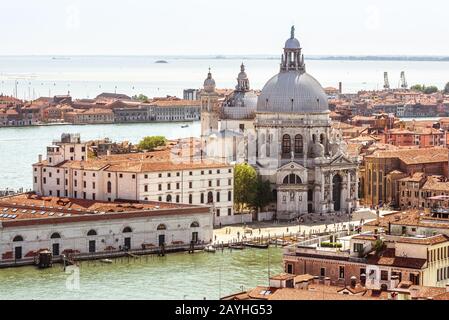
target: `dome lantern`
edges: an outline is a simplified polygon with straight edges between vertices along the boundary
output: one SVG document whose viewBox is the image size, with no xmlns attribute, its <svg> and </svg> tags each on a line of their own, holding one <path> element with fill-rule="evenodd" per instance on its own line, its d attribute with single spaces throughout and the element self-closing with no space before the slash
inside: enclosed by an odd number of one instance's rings
<svg viewBox="0 0 449 320">
<path fill-rule="evenodd" d="M 305 72 L 305 68 L 303 55 L 301 53 L 301 48 L 299 40 L 295 38 L 295 28 L 293 25 L 291 28 L 291 34 L 289 39 L 285 43 L 284 49 L 284 53 L 281 60 L 281 71 L 292 71 L 290 70 Z"/>
</svg>

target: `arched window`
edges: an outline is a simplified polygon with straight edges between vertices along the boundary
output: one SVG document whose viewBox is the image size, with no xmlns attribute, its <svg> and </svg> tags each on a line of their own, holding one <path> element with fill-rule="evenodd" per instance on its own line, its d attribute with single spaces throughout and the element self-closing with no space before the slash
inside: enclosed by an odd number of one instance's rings
<svg viewBox="0 0 449 320">
<path fill-rule="evenodd" d="M 108 181 L 107 184 L 107 193 L 111 193 L 112 191 L 112 185 L 111 181 Z"/>
<path fill-rule="evenodd" d="M 192 228 L 196 228 L 200 226 L 198 222 L 196 221 L 195 221 L 191 223 L 190 227 Z"/>
<path fill-rule="evenodd" d="M 300 154 L 304 153 L 303 152 L 303 139 L 302 135 L 299 135 L 299 134 L 295 136 L 295 153 Z"/>
<path fill-rule="evenodd" d="M 50 238 L 53 239 L 57 239 L 61 238 L 60 234 L 56 232 L 52 234 Z"/>
<path fill-rule="evenodd" d="M 302 182 L 301 178 L 297 175 L 293 174 L 289 174 L 291 175 L 286 176 L 283 181 L 283 184 L 301 184 Z"/>
<path fill-rule="evenodd" d="M 282 153 L 285 154 L 290 154 L 291 152 L 291 141 L 290 136 L 286 134 L 286 135 L 283 136 L 282 145 Z"/>
<path fill-rule="evenodd" d="M 324 145 L 325 143 L 325 136 L 326 135 L 322 134 L 320 136 L 320 143 Z"/>
<path fill-rule="evenodd" d="M 19 242 L 23 241 L 23 237 L 20 235 L 18 235 L 14 237 L 13 242 Z"/>
<path fill-rule="evenodd" d="M 208 204 L 213 203 L 213 194 L 210 190 L 210 192 L 208 192 L 207 198 L 207 202 Z"/>
<path fill-rule="evenodd" d="M 165 224 L 160 224 L 157 226 L 157 230 L 166 230 L 167 228 Z"/>
<path fill-rule="evenodd" d="M 166 202 L 171 202 L 172 200 L 172 196 L 171 195 L 167 195 L 166 198 Z"/>
<path fill-rule="evenodd" d="M 124 228 L 122 232 L 125 233 L 131 233 L 132 231 L 132 229 L 128 226 Z"/>
<path fill-rule="evenodd" d="M 97 232 L 94 230 L 92 229 L 88 231 L 87 236 L 93 236 L 97 235 Z"/>
</svg>

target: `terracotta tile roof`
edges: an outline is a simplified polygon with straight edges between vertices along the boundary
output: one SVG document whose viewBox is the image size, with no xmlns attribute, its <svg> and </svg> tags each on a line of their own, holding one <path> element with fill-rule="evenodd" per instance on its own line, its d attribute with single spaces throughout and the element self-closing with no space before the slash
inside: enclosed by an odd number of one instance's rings
<svg viewBox="0 0 449 320">
<path fill-rule="evenodd" d="M 270 276 L 270 280 L 281 280 L 281 281 L 293 279 L 295 278 L 295 275 L 283 273 L 280 274 L 276 275 L 275 275 L 271 277 Z"/>
<path fill-rule="evenodd" d="M 442 243 L 447 242 L 449 241 L 449 237 L 445 235 L 437 235 L 433 236 L 424 238 L 410 237 L 402 237 L 396 242 L 400 243 L 405 243 L 421 245 L 434 245 Z"/>
<path fill-rule="evenodd" d="M 135 217 L 157 215 L 166 215 L 194 211 L 200 213 L 209 211 L 208 206 L 200 206 L 185 204 L 171 203 L 151 201 L 122 201 L 110 202 L 68 198 L 48 197 L 42 197 L 32 193 L 16 195 L 0 198 L 0 220 L 5 228 L 9 224 L 15 225 L 27 222 L 31 224 L 40 223 L 55 223 L 72 222 L 77 219 L 86 220 L 97 220 L 115 218 Z"/>
<path fill-rule="evenodd" d="M 372 155 L 366 156 L 366 159 L 377 158 L 397 158 L 406 164 L 432 163 L 441 162 L 447 162 L 449 158 L 449 153 L 447 148 L 428 148 L 424 153 L 422 149 L 401 149 L 390 151 L 377 151 Z"/>
<path fill-rule="evenodd" d="M 369 264 L 388 266 L 394 267 L 414 269 L 421 269 L 427 263 L 426 259 L 413 258 L 403 257 L 399 257 L 395 256 L 395 249 L 388 248 L 382 252 L 379 256 L 373 253 L 368 255 L 367 262 Z"/>
</svg>

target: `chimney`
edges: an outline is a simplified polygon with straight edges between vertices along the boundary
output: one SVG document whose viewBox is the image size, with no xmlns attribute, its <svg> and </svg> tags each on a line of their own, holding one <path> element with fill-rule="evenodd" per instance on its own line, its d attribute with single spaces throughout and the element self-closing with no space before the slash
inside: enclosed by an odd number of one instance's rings
<svg viewBox="0 0 449 320">
<path fill-rule="evenodd" d="M 446 292 L 449 292 L 449 284 L 446 284 L 445 287 L 446 288 Z"/>
<path fill-rule="evenodd" d="M 319 276 L 314 276 L 313 280 L 313 284 L 319 284 Z"/>
<path fill-rule="evenodd" d="M 419 290 L 418 288 L 410 288 L 410 298 L 413 299 L 417 299 L 417 295 Z"/>
<path fill-rule="evenodd" d="M 351 288 L 355 288 L 356 287 L 357 279 L 355 276 L 352 276 L 350 279 L 350 284 Z"/>
<path fill-rule="evenodd" d="M 365 286 L 366 282 L 366 274 L 361 274 L 360 277 L 360 281 L 363 286 Z"/>
<path fill-rule="evenodd" d="M 330 286 L 331 285 L 331 281 L 330 277 L 325 277 L 324 281 L 324 285 L 326 286 Z"/>
<path fill-rule="evenodd" d="M 397 287 L 399 284 L 399 276 L 395 275 L 393 276 L 391 276 L 390 285 L 390 289 L 392 289 L 397 288 Z"/>
<path fill-rule="evenodd" d="M 42 162 L 42 154 L 39 154 L 38 157 L 38 161 L 39 163 Z"/>
<path fill-rule="evenodd" d="M 342 94 L 342 82 L 339 82 L 339 94 Z"/>
</svg>

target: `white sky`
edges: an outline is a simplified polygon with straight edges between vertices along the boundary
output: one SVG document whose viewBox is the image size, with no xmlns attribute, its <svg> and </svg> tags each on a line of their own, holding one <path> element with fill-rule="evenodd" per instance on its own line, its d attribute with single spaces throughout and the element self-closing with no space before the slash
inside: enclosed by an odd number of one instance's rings
<svg viewBox="0 0 449 320">
<path fill-rule="evenodd" d="M 223 1 L 207 0 L 6 0 L 0 0 L 0 28 L 1 32 L 0 55 L 13 54 L 105 54 L 118 55 L 127 54 L 148 55 L 171 54 L 177 55 L 202 54 L 280 54 L 284 42 L 289 36 L 291 23 L 295 24 L 297 37 L 301 42 L 305 54 L 335 54 L 449 55 L 449 2 L 442 0 L 411 1 L 401 0 L 315 0 L 311 1 L 297 0 L 229 0 Z"/>
</svg>

